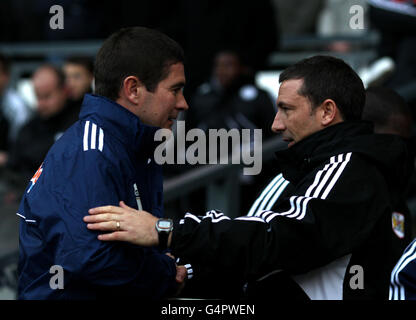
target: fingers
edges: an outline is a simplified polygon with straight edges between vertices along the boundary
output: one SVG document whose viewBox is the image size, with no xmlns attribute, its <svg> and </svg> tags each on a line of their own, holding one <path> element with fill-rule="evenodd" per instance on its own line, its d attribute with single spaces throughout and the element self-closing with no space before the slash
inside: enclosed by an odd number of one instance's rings
<svg viewBox="0 0 416 320">
<path fill-rule="evenodd" d="M 131 212 L 135 213 L 139 212 L 139 211 L 126 205 L 123 200 L 119 202 L 120 206 L 119 207 L 110 205 L 97 207 L 89 209 L 88 213 L 92 215 L 106 213 L 122 214 L 126 212 Z"/>
<path fill-rule="evenodd" d="M 97 236 L 98 240 L 105 241 L 128 241 L 127 234 L 127 232 L 121 231 L 116 231 L 114 232 L 105 234 L 101 234 Z"/>
<path fill-rule="evenodd" d="M 112 213 L 122 213 L 123 211 L 120 207 L 108 205 L 109 206 L 103 206 L 89 209 L 88 213 L 89 212 L 91 214 Z"/>
<path fill-rule="evenodd" d="M 117 227 L 117 222 L 115 221 L 108 221 L 104 222 L 90 223 L 87 224 L 87 228 L 91 230 L 112 231 L 116 229 Z"/>
<path fill-rule="evenodd" d="M 121 219 L 121 215 L 105 213 L 101 214 L 98 214 L 86 216 L 83 218 L 84 222 L 93 223 L 103 222 L 114 221 L 120 221 Z"/>
<path fill-rule="evenodd" d="M 186 280 L 187 276 L 187 271 L 186 267 L 182 266 L 178 266 L 176 267 L 177 271 L 175 279 L 177 283 L 182 283 Z"/>
</svg>

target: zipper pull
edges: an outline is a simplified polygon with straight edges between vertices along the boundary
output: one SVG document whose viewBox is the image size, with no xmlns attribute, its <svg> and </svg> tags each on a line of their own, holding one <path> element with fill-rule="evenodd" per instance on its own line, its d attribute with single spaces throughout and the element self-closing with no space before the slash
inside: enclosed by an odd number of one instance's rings
<svg viewBox="0 0 416 320">
<path fill-rule="evenodd" d="M 141 201 L 138 189 L 136 183 L 134 183 L 134 191 L 135 195 L 138 208 L 138 210 L 143 210 Z"/>
</svg>

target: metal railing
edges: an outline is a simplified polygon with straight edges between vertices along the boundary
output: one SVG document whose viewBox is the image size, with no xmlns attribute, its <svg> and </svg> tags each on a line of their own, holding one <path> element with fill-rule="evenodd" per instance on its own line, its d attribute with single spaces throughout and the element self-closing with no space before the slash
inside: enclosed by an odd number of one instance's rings
<svg viewBox="0 0 416 320">
<path fill-rule="evenodd" d="M 207 188 L 207 192 L 206 207 L 212 209 L 218 209 L 224 212 L 231 217 L 236 217 L 242 215 L 239 211 L 239 176 L 244 165 L 243 163 L 237 164 L 230 164 L 215 164 L 207 165 L 193 169 L 183 174 L 165 181 L 164 184 L 164 199 L 165 203 L 187 195 L 196 190 L 202 187 Z M 266 162 L 272 159 L 276 151 L 287 146 L 280 136 L 268 140 L 263 144 L 262 151 L 262 161 Z M 220 184 L 216 184 L 220 180 L 224 182 Z"/>
</svg>

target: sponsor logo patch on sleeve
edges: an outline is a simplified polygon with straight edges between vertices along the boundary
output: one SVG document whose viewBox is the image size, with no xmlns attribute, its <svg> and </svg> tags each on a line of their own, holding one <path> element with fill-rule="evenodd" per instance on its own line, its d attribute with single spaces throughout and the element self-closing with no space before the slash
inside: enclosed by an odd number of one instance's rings
<svg viewBox="0 0 416 320">
<path fill-rule="evenodd" d="M 42 173 L 43 169 L 43 163 L 42 163 L 34 175 L 31 179 L 30 182 L 31 184 L 27 192 L 28 193 L 30 192 L 33 187 L 36 183 Z"/>
<path fill-rule="evenodd" d="M 405 220 L 404 215 L 398 212 L 393 212 L 392 215 L 392 228 L 394 232 L 399 238 L 403 238 L 404 236 L 404 224 Z"/>
</svg>

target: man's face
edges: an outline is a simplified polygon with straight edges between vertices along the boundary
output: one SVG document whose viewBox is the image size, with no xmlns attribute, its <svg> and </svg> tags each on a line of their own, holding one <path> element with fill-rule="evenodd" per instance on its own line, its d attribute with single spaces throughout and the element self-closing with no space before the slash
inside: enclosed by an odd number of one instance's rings
<svg viewBox="0 0 416 320">
<path fill-rule="evenodd" d="M 288 142 L 289 147 L 315 132 L 319 131 L 323 128 L 318 118 L 317 108 L 312 110 L 311 102 L 306 97 L 299 95 L 299 91 L 303 83 L 303 79 L 296 79 L 283 81 L 280 87 L 277 102 L 278 111 L 272 125 L 272 131 L 282 134 L 283 140 Z"/>
<path fill-rule="evenodd" d="M 38 104 L 36 109 L 42 118 L 48 118 L 54 115 L 63 109 L 67 98 L 65 88 L 58 85 L 58 79 L 56 75 L 52 70 L 46 69 L 41 69 L 34 74 L 33 81 L 34 89 Z"/>
<path fill-rule="evenodd" d="M 159 83 L 153 93 L 145 89 L 145 93 L 141 105 L 137 107 L 135 114 L 140 118 L 143 123 L 157 127 L 170 129 L 173 125 L 173 121 L 177 118 L 180 111 L 188 110 L 188 106 L 182 91 L 185 83 L 184 67 L 182 63 L 177 63 L 170 66 L 168 76 Z"/>
<path fill-rule="evenodd" d="M 215 59 L 214 70 L 214 74 L 219 82 L 223 87 L 229 87 L 235 80 L 235 79 L 239 77 L 241 73 L 241 67 L 239 59 L 237 55 L 230 53 L 224 52 L 217 55 Z"/>
<path fill-rule="evenodd" d="M 63 68 L 65 75 L 66 80 L 66 84 L 68 91 L 69 96 L 73 99 L 77 100 L 82 98 L 91 88 L 92 80 L 93 80 L 93 76 L 84 66 L 72 63 L 66 63 Z"/>
</svg>

